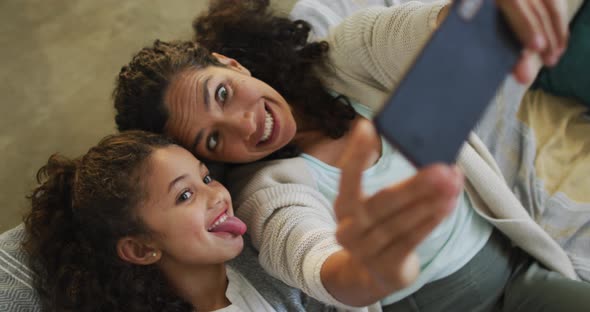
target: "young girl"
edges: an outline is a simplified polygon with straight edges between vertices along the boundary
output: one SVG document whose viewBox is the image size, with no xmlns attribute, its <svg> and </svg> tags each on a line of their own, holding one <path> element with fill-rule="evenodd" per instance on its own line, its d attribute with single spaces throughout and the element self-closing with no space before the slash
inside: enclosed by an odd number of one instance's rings
<svg viewBox="0 0 590 312">
<path fill-rule="evenodd" d="M 344 21 L 325 42 L 306 43 L 309 27 L 302 21 L 293 22 L 268 14 L 266 0 L 254 3 L 213 6 L 208 14 L 195 21 L 198 45 L 187 42 L 166 43 L 158 41 L 152 47 L 143 49 L 121 70 L 114 94 L 119 130 L 138 128 L 170 134 L 198 156 L 222 162 L 247 163 L 265 158 L 278 160 L 253 164 L 232 170 L 230 179 L 238 214 L 246 221 L 263 267 L 273 275 L 323 301 L 342 307 L 363 306 L 381 300 L 387 310 L 460 311 L 552 307 L 556 308 L 575 304 L 590 307 L 585 298 L 590 286 L 566 278 L 577 278 L 566 253 L 532 220 L 499 176 L 495 163 L 477 137 L 470 138 L 458 161 L 468 178 L 464 192 L 462 175 L 453 167 L 438 165 L 415 172 L 396 150 L 372 134 L 366 123 L 398 81 L 403 69 L 433 29 L 444 5 L 409 3 L 391 8 L 366 10 Z M 543 45 L 542 51 L 548 62 L 557 52 Z M 512 246 L 499 231 L 542 264 Z M 551 39 L 553 48 L 560 46 L 558 36 Z M 222 54 L 210 54 L 204 47 Z"/>
<path fill-rule="evenodd" d="M 230 195 L 223 185 L 212 178 L 206 166 L 187 151 L 161 136 L 139 131 L 132 131 L 107 137 L 81 157 L 74 159 L 53 155 L 37 175 L 40 184 L 31 195 L 32 209 L 25 219 L 27 238 L 23 245 L 31 257 L 37 277 L 35 286 L 42 299 L 44 311 L 276 311 L 243 276 L 225 263 L 239 256 L 242 249 L 246 225 L 234 216 Z M 235 266 L 248 271 L 259 283 L 277 287 L 273 300 L 281 300 L 281 284 L 266 277 L 259 268 L 234 261 Z M 282 305 L 283 310 L 295 307 Z"/>
</svg>

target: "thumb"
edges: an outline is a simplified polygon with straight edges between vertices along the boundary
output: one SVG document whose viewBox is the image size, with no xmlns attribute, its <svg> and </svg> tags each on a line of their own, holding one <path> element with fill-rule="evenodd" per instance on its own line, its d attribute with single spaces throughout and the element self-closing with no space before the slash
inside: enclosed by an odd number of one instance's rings
<svg viewBox="0 0 590 312">
<path fill-rule="evenodd" d="M 336 199 L 334 207 L 337 219 L 340 220 L 345 217 L 355 214 L 362 201 L 364 196 L 362 190 L 362 174 L 365 168 L 370 166 L 370 160 L 374 158 L 374 153 L 372 148 L 379 140 L 376 130 L 368 120 L 364 119 L 359 119 L 351 130 L 349 141 L 343 154 L 338 161 L 339 166 L 342 170 L 339 188 L 339 193 Z"/>
<path fill-rule="evenodd" d="M 538 58 L 533 52 L 528 50 L 524 50 L 522 54 L 517 63 L 513 68 L 512 73 L 517 81 L 521 84 L 525 85 L 531 83 L 535 77 L 539 68 L 540 68 L 539 63 L 536 57 Z"/>
</svg>

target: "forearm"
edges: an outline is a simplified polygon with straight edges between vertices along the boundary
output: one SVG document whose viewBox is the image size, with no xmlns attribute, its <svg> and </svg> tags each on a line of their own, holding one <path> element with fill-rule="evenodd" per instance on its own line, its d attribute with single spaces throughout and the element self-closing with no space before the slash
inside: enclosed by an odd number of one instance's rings
<svg viewBox="0 0 590 312">
<path fill-rule="evenodd" d="M 256 216 L 248 216 L 244 214 L 245 210 L 241 210 L 242 215 L 245 219 L 250 221 L 249 228 L 251 232 L 253 244 L 259 251 L 259 261 L 263 268 L 273 276 L 293 287 L 299 288 L 312 297 L 325 303 L 345 309 L 351 309 L 333 296 L 325 287 L 320 274 L 328 258 L 342 250 L 341 246 L 336 242 L 335 235 L 336 224 L 328 209 L 318 202 L 310 201 L 311 190 L 291 188 L 283 195 L 292 197 L 292 194 L 297 193 L 299 197 L 307 198 L 304 203 L 299 201 L 300 206 L 292 206 L 272 210 L 272 213 L 256 214 Z M 270 203 L 272 207 L 283 206 L 287 201 L 280 195 L 274 192 L 267 196 L 261 197 L 266 191 L 258 192 L 256 200 L 246 203 Z M 246 205 L 239 209 L 255 210 Z M 258 212 L 262 212 L 266 209 L 259 209 Z M 282 205 L 274 204 L 278 202 Z"/>
<path fill-rule="evenodd" d="M 347 305 L 359 307 L 370 305 L 378 301 L 390 293 L 378 286 L 375 280 L 371 277 L 370 273 L 345 250 L 341 250 L 328 257 L 321 268 L 321 279 L 324 286 L 329 293 L 337 300 Z"/>
<path fill-rule="evenodd" d="M 284 209 L 274 214 L 266 224 L 264 233 L 261 237 L 259 259 L 263 267 L 274 276 L 291 286 L 301 289 L 309 295 L 325 303 L 345 309 L 368 306 L 378 301 L 389 293 L 379 289 L 367 270 L 361 264 L 356 262 L 336 241 L 334 231 L 335 225 L 328 224 L 328 214 L 323 221 L 322 216 L 317 214 L 309 215 L 304 221 L 298 214 L 307 210 L 304 206 L 297 209 Z M 290 224 L 288 220 L 300 220 Z"/>
</svg>

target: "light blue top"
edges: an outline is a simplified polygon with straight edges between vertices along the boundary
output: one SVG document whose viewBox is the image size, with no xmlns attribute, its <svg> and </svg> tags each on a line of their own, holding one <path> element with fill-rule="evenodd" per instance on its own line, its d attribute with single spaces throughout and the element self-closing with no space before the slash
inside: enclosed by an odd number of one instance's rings
<svg viewBox="0 0 590 312">
<path fill-rule="evenodd" d="M 473 258 L 483 247 L 492 233 L 492 226 L 482 218 L 473 210 L 472 205 L 466 193 L 462 192 L 458 201 L 457 206 L 449 216 L 433 230 L 431 234 L 416 248 L 420 261 L 421 272 L 416 280 L 411 286 L 391 294 L 381 301 L 383 305 L 394 303 L 415 292 L 424 285 L 447 276 L 457 271 Z M 382 154 L 377 163 L 363 173 L 363 188 L 366 194 L 374 193 L 383 187 L 403 180 L 415 174 L 415 169 L 400 153 L 382 139 Z M 340 169 L 331 166 L 308 154 L 301 155 L 306 161 L 321 193 L 333 204 L 337 194 L 340 176 Z M 373 112 L 366 107 L 358 103 L 351 103 L 358 113 L 368 119 L 372 118 Z"/>
</svg>

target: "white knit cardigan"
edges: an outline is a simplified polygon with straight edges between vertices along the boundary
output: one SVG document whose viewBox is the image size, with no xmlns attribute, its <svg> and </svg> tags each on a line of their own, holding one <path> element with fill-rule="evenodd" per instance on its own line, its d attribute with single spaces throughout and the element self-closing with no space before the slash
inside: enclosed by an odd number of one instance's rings
<svg viewBox="0 0 590 312">
<path fill-rule="evenodd" d="M 301 289 L 316 299 L 343 308 L 351 308 L 336 300 L 323 286 L 320 275 L 321 266 L 329 256 L 342 248 L 336 241 L 334 234 L 337 226 L 332 206 L 319 191 L 303 159 L 294 158 L 283 160 L 257 163 L 240 167 L 230 173 L 227 181 L 234 198 L 237 215 L 246 222 L 254 245 L 259 251 L 259 261 L 268 272 L 288 284 Z M 319 69 L 321 73 L 330 72 L 324 79 L 327 87 L 336 92 L 347 96 L 377 111 L 390 91 L 396 86 L 403 72 L 435 28 L 437 16 L 444 2 L 427 4 L 411 2 L 388 8 L 372 8 L 351 16 L 333 30 L 327 40 L 330 44 L 329 57 L 331 64 L 330 70 Z M 482 142 L 473 133 L 462 149 L 458 158 L 458 164 L 463 170 L 466 177 L 466 190 L 479 214 L 510 238 L 514 244 L 526 251 L 547 267 L 573 279 L 578 278 L 565 252 L 529 215 L 507 186 L 494 160 Z"/>
</svg>

